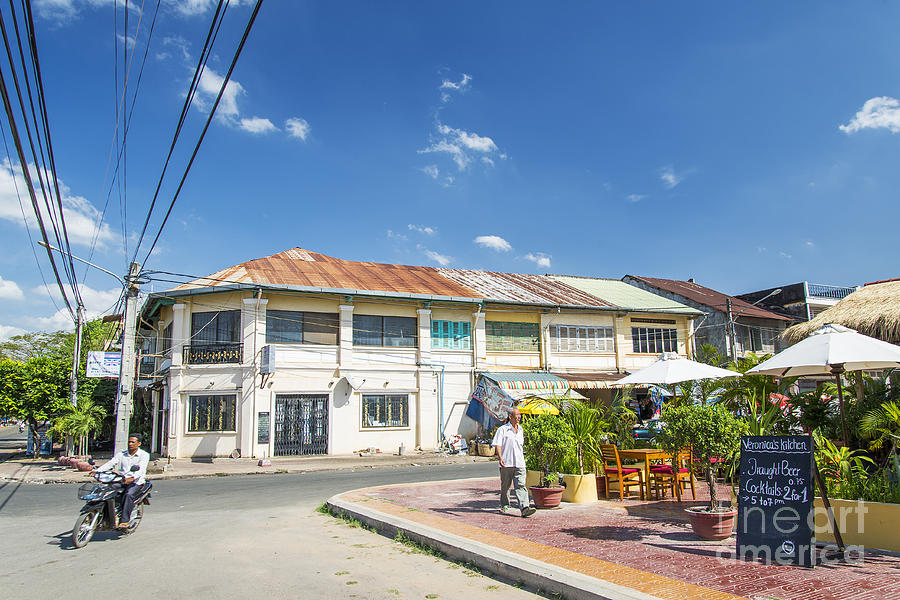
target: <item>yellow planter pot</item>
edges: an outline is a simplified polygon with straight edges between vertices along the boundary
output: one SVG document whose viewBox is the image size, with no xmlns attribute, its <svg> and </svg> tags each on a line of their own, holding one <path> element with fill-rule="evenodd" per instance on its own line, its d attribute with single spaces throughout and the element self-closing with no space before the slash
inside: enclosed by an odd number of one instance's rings
<svg viewBox="0 0 900 600">
<path fill-rule="evenodd" d="M 596 478 L 593 473 L 587 473 L 583 475 L 569 474 L 563 475 L 566 486 L 562 496 L 563 502 L 580 503 L 589 503 L 598 501 Z"/>
<path fill-rule="evenodd" d="M 840 499 L 829 499 L 845 544 L 892 551 L 900 553 L 900 505 L 874 502 L 862 502 Z M 815 501 L 815 536 L 817 541 L 835 542 L 822 499 L 817 497 Z"/>
<path fill-rule="evenodd" d="M 566 485 L 562 497 L 563 502 L 582 503 L 597 502 L 596 482 L 595 475 L 591 473 L 582 476 L 578 475 L 562 474 Z M 541 472 L 528 470 L 526 473 L 526 484 L 528 487 L 540 485 Z"/>
</svg>

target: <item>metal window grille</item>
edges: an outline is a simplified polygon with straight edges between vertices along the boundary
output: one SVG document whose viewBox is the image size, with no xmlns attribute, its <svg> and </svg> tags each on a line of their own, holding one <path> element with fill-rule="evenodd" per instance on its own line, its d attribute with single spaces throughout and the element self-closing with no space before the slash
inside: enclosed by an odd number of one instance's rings
<svg viewBox="0 0 900 600">
<path fill-rule="evenodd" d="M 367 428 L 390 427 L 409 427 L 408 395 L 363 395 L 362 408 L 362 427 Z"/>
<path fill-rule="evenodd" d="M 551 333 L 554 350 L 560 352 L 614 352 L 614 342 L 613 329 L 609 327 L 592 327 L 564 325 L 552 326 Z"/>
<path fill-rule="evenodd" d="M 235 431 L 236 395 L 231 394 L 227 395 L 193 395 L 189 397 L 189 408 L 188 431 L 193 432 Z"/>
</svg>

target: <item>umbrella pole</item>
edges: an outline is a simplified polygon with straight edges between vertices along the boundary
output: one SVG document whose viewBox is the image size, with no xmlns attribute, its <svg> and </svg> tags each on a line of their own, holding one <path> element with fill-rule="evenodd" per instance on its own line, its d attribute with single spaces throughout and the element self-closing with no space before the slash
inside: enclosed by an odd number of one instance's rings
<svg viewBox="0 0 900 600">
<path fill-rule="evenodd" d="M 845 446 L 849 448 L 849 438 L 847 428 L 845 410 L 845 402 L 842 387 L 841 376 L 844 372 L 843 365 L 834 365 L 832 368 L 832 373 L 835 377 L 838 390 L 839 402 L 842 430 L 843 441 Z"/>
</svg>

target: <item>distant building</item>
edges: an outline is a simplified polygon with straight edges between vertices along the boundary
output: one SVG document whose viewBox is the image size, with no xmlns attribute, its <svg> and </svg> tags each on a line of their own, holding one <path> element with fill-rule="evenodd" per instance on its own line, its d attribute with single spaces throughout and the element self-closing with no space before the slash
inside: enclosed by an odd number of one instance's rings
<svg viewBox="0 0 900 600">
<path fill-rule="evenodd" d="M 783 345 L 779 335 L 792 323 L 792 318 L 765 309 L 733 296 L 699 285 L 692 278 L 686 281 L 627 275 L 622 280 L 631 285 L 695 308 L 705 313 L 705 318 L 695 321 L 693 347 L 698 348 L 704 344 L 714 345 L 721 352 L 731 357 L 739 357 L 749 353 L 768 354 L 780 351 Z"/>
<path fill-rule="evenodd" d="M 742 294 L 735 296 L 751 303 L 758 303 L 759 306 L 802 322 L 812 320 L 820 313 L 834 305 L 847 296 L 860 288 L 856 286 L 839 286 L 815 284 L 804 281 L 799 283 L 789 284 Z"/>
</svg>

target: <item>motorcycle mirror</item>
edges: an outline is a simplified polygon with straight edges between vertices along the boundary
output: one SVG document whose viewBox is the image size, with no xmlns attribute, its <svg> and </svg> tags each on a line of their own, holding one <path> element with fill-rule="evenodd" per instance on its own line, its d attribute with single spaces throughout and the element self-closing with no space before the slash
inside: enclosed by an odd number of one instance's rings
<svg viewBox="0 0 900 600">
<path fill-rule="evenodd" d="M 132 466 L 130 469 L 131 472 L 136 472 L 140 470 L 140 467 L 137 465 L 132 465 Z"/>
<path fill-rule="evenodd" d="M 94 459 L 92 458 L 88 460 L 88 462 L 90 465 L 94 465 L 95 463 Z"/>
</svg>

